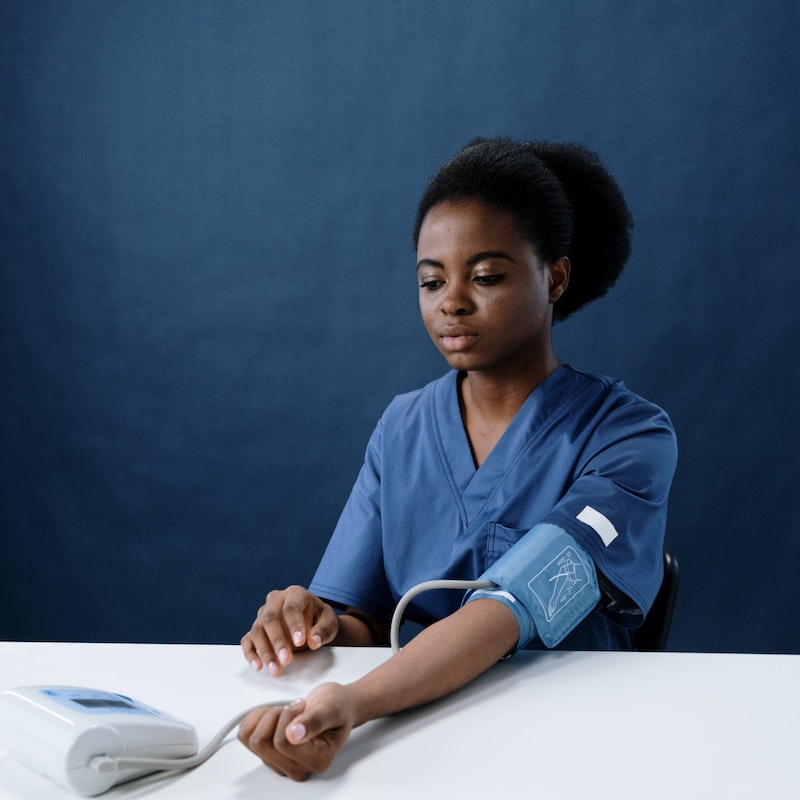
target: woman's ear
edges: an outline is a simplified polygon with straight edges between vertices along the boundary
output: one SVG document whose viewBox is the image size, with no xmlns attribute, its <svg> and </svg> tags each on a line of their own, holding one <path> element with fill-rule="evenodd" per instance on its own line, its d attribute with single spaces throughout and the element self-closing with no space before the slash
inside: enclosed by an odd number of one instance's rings
<svg viewBox="0 0 800 800">
<path fill-rule="evenodd" d="M 554 303 L 562 296 L 568 285 L 569 281 L 571 265 L 568 257 L 564 256 L 554 261 L 549 264 L 549 292 L 550 302 Z"/>
</svg>

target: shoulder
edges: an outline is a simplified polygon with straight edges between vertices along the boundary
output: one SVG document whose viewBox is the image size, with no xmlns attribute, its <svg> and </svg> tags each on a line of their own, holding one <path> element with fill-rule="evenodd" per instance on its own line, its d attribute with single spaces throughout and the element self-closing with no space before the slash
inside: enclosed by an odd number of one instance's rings
<svg viewBox="0 0 800 800">
<path fill-rule="evenodd" d="M 639 458 L 649 456 L 667 465 L 674 462 L 677 456 L 677 440 L 674 427 L 668 414 L 663 408 L 628 388 L 622 380 L 604 375 L 580 371 L 568 366 L 576 388 L 574 403 L 570 410 L 572 415 L 580 418 L 580 426 L 588 433 L 589 450 L 598 449 L 603 450 L 614 444 L 624 444 L 626 448 L 635 448 Z"/>
<path fill-rule="evenodd" d="M 598 406 L 610 411 L 622 408 L 630 408 L 645 416 L 651 415 L 662 416 L 668 421 L 668 415 L 660 406 L 629 389 L 621 379 L 601 374 L 578 370 L 570 365 L 566 365 L 562 368 L 569 374 L 569 380 L 575 388 L 575 395 L 585 403 Z"/>
<path fill-rule="evenodd" d="M 368 443 L 367 452 L 374 458 L 380 458 L 380 453 L 386 448 L 404 448 L 409 441 L 414 441 L 420 444 L 430 438 L 427 434 L 437 427 L 435 406 L 442 403 L 449 391 L 455 392 L 456 380 L 456 372 L 448 373 L 420 388 L 396 395 L 387 406 L 378 421 Z"/>
</svg>

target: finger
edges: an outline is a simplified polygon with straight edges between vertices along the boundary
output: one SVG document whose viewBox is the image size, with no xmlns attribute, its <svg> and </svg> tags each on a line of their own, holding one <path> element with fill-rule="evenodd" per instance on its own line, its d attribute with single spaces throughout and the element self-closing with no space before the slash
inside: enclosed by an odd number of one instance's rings
<svg viewBox="0 0 800 800">
<path fill-rule="evenodd" d="M 275 760 L 275 751 L 272 743 L 280 714 L 278 710 L 273 708 L 256 708 L 240 724 L 238 736 L 241 743 L 262 760 L 264 764 L 282 776 L 285 776 L 285 772 L 279 768 Z M 278 755 L 278 760 L 283 760 L 283 757 Z"/>
<path fill-rule="evenodd" d="M 279 673 L 279 660 L 276 655 L 269 637 L 265 629 L 265 620 L 268 612 L 266 604 L 259 609 L 259 613 L 250 631 L 243 637 L 242 642 L 245 653 L 254 669 L 260 670 L 263 666 L 267 666 L 271 674 L 275 675 Z"/>
<path fill-rule="evenodd" d="M 286 629 L 290 634 L 293 647 L 300 648 L 306 644 L 309 630 L 313 618 L 315 597 L 308 592 L 304 587 L 296 586 L 291 586 L 286 589 L 283 607 L 283 621 Z"/>
<path fill-rule="evenodd" d="M 275 737 L 276 743 L 280 744 L 284 741 L 291 745 L 297 745 L 309 742 L 327 731 L 345 726 L 349 724 L 346 718 L 349 710 L 340 684 L 326 683 L 315 687 L 304 701 L 297 701 L 288 706 L 281 715 Z"/>
<path fill-rule="evenodd" d="M 267 602 L 261 609 L 257 620 L 251 632 L 255 639 L 259 657 L 267 666 L 271 674 L 276 676 L 280 674 L 283 666 L 288 665 L 292 660 L 293 648 L 285 622 L 285 591 L 274 591 L 267 595 Z"/>
<path fill-rule="evenodd" d="M 307 737 L 305 725 L 299 720 L 306 708 L 305 700 L 299 700 L 283 710 L 278 720 L 273 739 L 273 746 L 277 755 L 284 759 L 279 762 L 287 776 L 297 781 L 305 781 L 312 773 L 321 771 L 318 765 L 320 760 L 316 753 L 314 740 L 308 741 L 300 746 L 286 736 L 293 736 L 298 743 L 303 738 Z"/>
<path fill-rule="evenodd" d="M 241 638 L 240 643 L 245 659 L 250 663 L 257 659 L 257 654 L 250 632 L 248 632 Z M 260 665 L 256 668 L 260 668 Z"/>
<path fill-rule="evenodd" d="M 274 731 L 280 716 L 278 709 L 267 707 L 259 707 L 250 712 L 240 723 L 237 736 L 242 743 L 252 751 L 258 754 L 257 749 L 262 746 L 262 739 L 266 736 L 271 741 L 274 735 Z"/>
<path fill-rule="evenodd" d="M 253 668 L 254 670 L 259 671 L 264 667 L 264 660 L 259 656 L 252 631 L 244 635 L 240 641 L 244 657 Z"/>
<path fill-rule="evenodd" d="M 352 726 L 342 713 L 339 694 L 342 687 L 329 683 L 320 693 L 319 688 L 311 693 L 304 703 L 297 703 L 284 710 L 279 719 L 273 741 L 275 750 L 289 760 L 281 763 L 289 776 L 297 780 L 304 780 L 309 774 L 322 772 L 327 769 L 347 739 Z"/>
<path fill-rule="evenodd" d="M 239 731 L 239 739 L 244 745 L 262 760 L 264 764 L 278 774 L 284 776 L 288 776 L 296 780 L 304 780 L 310 775 L 310 771 L 297 763 L 291 756 L 280 752 L 275 746 L 276 733 L 280 727 L 280 721 L 286 713 L 287 709 L 268 708 L 257 709 L 246 717 L 241 723 Z M 292 704 L 288 709 L 295 705 L 303 706 L 304 702 L 300 700 Z"/>
<path fill-rule="evenodd" d="M 333 641 L 335 638 L 339 628 L 338 617 L 331 606 L 327 604 L 321 604 L 321 608 L 318 611 L 317 617 L 310 629 L 308 636 L 308 648 L 315 650 Z"/>
<path fill-rule="evenodd" d="M 305 699 L 294 703 L 285 709 L 280 718 L 278 724 L 278 736 L 275 738 L 279 741 L 285 741 L 292 745 L 298 745 L 309 738 L 309 734 L 307 725 L 302 718 L 303 713 L 306 709 L 306 704 Z"/>
</svg>

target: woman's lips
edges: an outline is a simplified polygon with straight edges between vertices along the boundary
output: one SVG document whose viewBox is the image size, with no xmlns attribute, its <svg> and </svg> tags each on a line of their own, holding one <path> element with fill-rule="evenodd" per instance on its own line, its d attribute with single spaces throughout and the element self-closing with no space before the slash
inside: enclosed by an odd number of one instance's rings
<svg viewBox="0 0 800 800">
<path fill-rule="evenodd" d="M 471 329 L 457 326 L 443 328 L 439 332 L 439 337 L 442 345 L 446 350 L 456 352 L 465 350 L 472 346 L 479 338 L 477 333 Z"/>
</svg>

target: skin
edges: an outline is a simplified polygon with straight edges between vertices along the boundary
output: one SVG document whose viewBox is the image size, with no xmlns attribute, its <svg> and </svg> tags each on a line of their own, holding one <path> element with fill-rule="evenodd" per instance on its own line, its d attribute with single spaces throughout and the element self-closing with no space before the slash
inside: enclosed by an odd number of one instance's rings
<svg viewBox="0 0 800 800">
<path fill-rule="evenodd" d="M 551 344 L 552 307 L 568 285 L 570 265 L 566 257 L 548 264 L 541 261 L 533 244 L 523 236 L 514 216 L 472 198 L 437 204 L 427 214 L 420 230 L 417 253 L 421 316 L 431 338 L 451 367 L 460 371 L 460 404 L 476 467 L 484 461 L 534 387 L 560 365 Z M 257 708 L 240 724 L 239 739 L 274 771 L 300 781 L 327 768 L 346 741 L 352 729 L 365 722 L 438 699 L 468 683 L 513 649 L 520 632 L 513 613 L 503 604 L 485 598 L 472 602 L 421 632 L 399 652 L 362 678 L 350 684 L 323 683 L 304 698 L 282 709 Z M 270 593 L 242 643 L 244 655 L 256 671 L 265 668 L 276 677 L 291 663 L 295 650 L 316 650 L 327 644 L 365 646 L 388 644 L 388 622 L 352 608 L 340 615 L 304 587 L 294 586 Z"/>
</svg>

